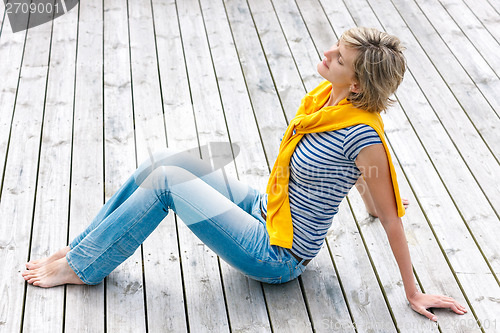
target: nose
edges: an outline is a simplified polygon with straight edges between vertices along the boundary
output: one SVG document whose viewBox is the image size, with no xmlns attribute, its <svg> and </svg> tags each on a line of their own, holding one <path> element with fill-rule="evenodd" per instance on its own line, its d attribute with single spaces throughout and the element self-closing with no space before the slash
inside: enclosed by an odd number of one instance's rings
<svg viewBox="0 0 500 333">
<path fill-rule="evenodd" d="M 333 55 L 334 55 L 337 49 L 336 45 L 333 46 L 329 49 L 324 51 L 324 56 L 328 58 L 329 58 Z"/>
</svg>

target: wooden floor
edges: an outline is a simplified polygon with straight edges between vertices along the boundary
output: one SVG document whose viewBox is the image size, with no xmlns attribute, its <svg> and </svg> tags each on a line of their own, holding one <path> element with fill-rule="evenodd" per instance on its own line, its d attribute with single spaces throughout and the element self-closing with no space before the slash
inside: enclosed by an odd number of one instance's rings
<svg viewBox="0 0 500 333">
<path fill-rule="evenodd" d="M 0 332 L 425 332 L 500 332 L 500 2 L 496 0 L 195 0 L 110 1 L 86 0 L 56 21 L 13 34 L 4 7 L 0 6 L 0 136 Z M 380 222 L 367 216 L 358 193 L 352 190 L 335 217 L 324 248 L 299 279 L 282 285 L 267 285 L 247 279 L 206 248 L 173 213 L 169 215 L 134 255 L 97 286 L 64 286 L 46 289 L 26 285 L 20 274 L 27 260 L 43 257 L 66 245 L 88 224 L 104 203 L 151 152 L 166 146 L 182 149 L 200 147 L 213 142 L 230 142 L 241 150 L 225 170 L 263 191 L 284 130 L 293 117 L 304 93 L 322 81 L 315 69 L 324 52 L 347 28 L 358 25 L 377 27 L 401 37 L 407 49 L 408 72 L 396 96 L 397 104 L 384 115 L 386 134 L 393 155 L 403 196 L 412 202 L 403 221 L 419 288 L 425 292 L 452 295 L 470 310 L 461 317 L 448 310 L 434 310 L 440 320 L 435 324 L 413 311 L 406 300 L 399 272 Z"/>
</svg>

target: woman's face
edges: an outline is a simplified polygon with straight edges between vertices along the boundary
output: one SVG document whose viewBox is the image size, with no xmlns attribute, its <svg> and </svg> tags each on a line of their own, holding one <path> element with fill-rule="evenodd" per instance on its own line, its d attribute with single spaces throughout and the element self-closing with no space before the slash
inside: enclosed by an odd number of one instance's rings
<svg viewBox="0 0 500 333">
<path fill-rule="evenodd" d="M 354 62 L 356 58 L 357 51 L 351 48 L 345 46 L 343 42 L 339 41 L 328 50 L 324 52 L 324 58 L 317 66 L 318 73 L 327 80 L 332 83 L 332 86 L 342 89 L 346 89 L 356 93 L 358 88 L 358 83 L 355 77 L 354 68 Z"/>
</svg>

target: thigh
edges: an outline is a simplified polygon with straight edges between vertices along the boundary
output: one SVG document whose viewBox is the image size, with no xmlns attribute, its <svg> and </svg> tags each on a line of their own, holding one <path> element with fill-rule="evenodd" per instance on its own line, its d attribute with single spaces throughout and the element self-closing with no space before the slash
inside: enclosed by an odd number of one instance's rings
<svg viewBox="0 0 500 333">
<path fill-rule="evenodd" d="M 141 165 L 134 174 L 135 183 L 140 187 L 147 187 L 151 184 L 144 181 L 153 171 L 161 167 L 173 166 L 181 168 L 187 171 L 198 178 L 199 178 L 228 199 L 244 210 L 250 212 L 253 202 L 260 197 L 260 192 L 250 186 L 227 174 L 222 163 L 209 158 L 201 159 L 196 156 L 198 150 L 179 151 L 175 149 L 167 148 L 153 154 L 145 161 Z"/>
<path fill-rule="evenodd" d="M 268 234 L 263 220 L 259 219 L 258 202 L 251 202 L 249 212 L 244 210 L 198 177 L 182 168 L 169 166 L 159 168 L 153 172 L 149 186 L 161 188 L 163 182 L 168 182 L 163 187 L 169 191 L 163 191 L 165 200 L 164 204 L 173 210 L 197 237 L 225 261 L 243 273 L 251 277 L 276 283 L 290 279 L 290 257 L 283 254 L 283 249 L 277 246 L 270 245 Z"/>
</svg>

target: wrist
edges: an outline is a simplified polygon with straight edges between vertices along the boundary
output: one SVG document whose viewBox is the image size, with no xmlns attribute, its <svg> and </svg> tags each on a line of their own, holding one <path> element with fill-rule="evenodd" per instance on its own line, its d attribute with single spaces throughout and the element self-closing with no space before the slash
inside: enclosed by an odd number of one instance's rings
<svg viewBox="0 0 500 333">
<path fill-rule="evenodd" d="M 410 300 L 418 293 L 418 291 L 416 288 L 415 290 L 411 292 L 407 292 L 406 295 L 407 299 Z"/>
</svg>

